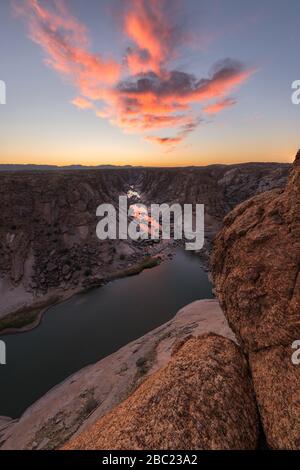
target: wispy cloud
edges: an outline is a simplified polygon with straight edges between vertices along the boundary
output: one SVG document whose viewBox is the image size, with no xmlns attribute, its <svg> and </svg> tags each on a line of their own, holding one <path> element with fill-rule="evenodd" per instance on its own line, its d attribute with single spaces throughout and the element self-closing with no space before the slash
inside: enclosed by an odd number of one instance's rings
<svg viewBox="0 0 300 470">
<path fill-rule="evenodd" d="M 71 103 L 78 108 L 82 110 L 91 109 L 95 108 L 94 107 L 94 104 L 89 100 L 81 96 L 78 96 L 72 100 Z"/>
<path fill-rule="evenodd" d="M 234 106 L 237 102 L 235 99 L 229 98 L 224 98 L 224 99 L 208 105 L 203 108 L 203 112 L 207 113 L 208 114 L 217 114 L 226 108 Z"/>
<path fill-rule="evenodd" d="M 183 26 L 179 21 L 180 13 L 178 1 L 171 4 L 165 0 L 132 0 L 124 10 L 123 31 L 126 40 L 123 63 L 119 63 L 111 57 L 91 52 L 88 30 L 67 8 L 63 0 L 54 0 L 47 2 L 47 9 L 40 0 L 13 0 L 14 11 L 26 19 L 30 38 L 42 47 L 46 55 L 46 63 L 64 77 L 68 78 L 77 90 L 77 95 L 72 102 L 78 109 L 94 109 L 98 117 L 104 118 L 128 132 L 142 133 L 147 141 L 159 143 L 164 146 L 173 147 L 181 142 L 203 122 L 200 117 L 201 111 L 213 115 L 228 107 L 236 104 L 236 100 L 229 98 L 229 94 L 248 79 L 255 70 L 245 67 L 241 62 L 230 59 L 223 60 L 214 65 L 205 78 L 199 78 L 192 74 L 172 68 L 172 63 L 179 55 L 186 42 L 191 40 L 191 35 L 185 34 Z M 175 136 L 165 136 L 149 135 L 149 131 L 158 129 L 175 130 Z M 195 115 L 195 103 L 199 109 Z"/>
<path fill-rule="evenodd" d="M 163 0 L 152 0 L 151 2 L 144 0 L 131 0 L 130 7 L 125 14 L 124 25 L 124 30 L 128 37 L 132 42 L 127 51 L 127 63 L 131 73 L 135 74 L 148 72 L 150 70 L 158 74 L 166 68 L 166 63 L 176 56 L 176 51 L 182 44 L 184 37 L 183 31 L 179 24 L 174 16 L 174 9 L 170 8 L 170 3 Z"/>
<path fill-rule="evenodd" d="M 49 2 L 52 8 L 46 8 L 39 0 L 13 0 L 13 6 L 15 13 L 23 16 L 27 21 L 30 37 L 33 41 L 41 46 L 46 54 L 46 63 L 62 75 L 69 78 L 74 85 L 79 89 L 81 94 L 90 99 L 101 99 L 104 85 L 116 83 L 120 76 L 121 66 L 112 59 L 104 58 L 100 55 L 89 52 L 89 39 L 86 27 L 68 11 L 66 5 L 63 1 L 57 0 Z"/>
<path fill-rule="evenodd" d="M 180 143 L 204 121 L 200 117 L 192 119 L 193 118 L 188 118 L 186 123 L 182 125 L 176 135 L 171 137 L 161 137 L 153 135 L 146 135 L 145 140 L 149 142 L 157 143 L 166 147 L 170 150 Z"/>
</svg>

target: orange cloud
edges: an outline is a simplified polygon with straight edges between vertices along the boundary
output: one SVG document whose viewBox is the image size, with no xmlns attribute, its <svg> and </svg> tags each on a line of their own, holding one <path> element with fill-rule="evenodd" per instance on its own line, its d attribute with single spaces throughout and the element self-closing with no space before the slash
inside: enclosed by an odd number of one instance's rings
<svg viewBox="0 0 300 470">
<path fill-rule="evenodd" d="M 225 96 L 246 81 L 254 71 L 246 68 L 239 62 L 227 59 L 214 65 L 210 77 L 198 80 L 194 75 L 183 72 L 176 71 L 165 72 L 162 76 L 152 72 L 132 77 L 118 84 L 115 96 L 115 109 L 117 109 L 118 118 L 115 122 L 122 126 L 123 122 L 128 122 L 128 116 L 131 116 L 131 127 L 135 126 L 139 128 L 149 114 L 163 117 L 161 124 L 165 121 L 165 127 L 177 127 L 182 124 L 182 118 L 187 122 L 193 117 L 192 105 L 199 103 L 204 103 L 208 100 L 225 97 L 213 105 L 204 107 L 203 112 L 215 114 L 226 107 L 233 105 L 237 102 Z M 184 134 L 179 133 L 179 138 L 150 138 L 149 141 L 165 144 L 171 144 L 178 143 L 188 136 L 196 127 L 192 126 Z M 157 127 L 158 119 L 147 120 L 148 124 L 147 128 Z M 179 123 L 176 116 L 181 118 Z"/>
<path fill-rule="evenodd" d="M 172 128 L 180 126 L 184 126 L 190 122 L 190 118 L 184 115 L 165 115 L 145 114 L 141 115 L 143 116 L 132 117 L 120 116 L 118 122 L 117 120 L 117 125 L 129 131 L 131 130 L 135 131 L 139 130 L 144 131 L 152 129 L 167 128 Z"/>
<path fill-rule="evenodd" d="M 93 103 L 85 98 L 84 98 L 80 96 L 77 97 L 70 102 L 75 105 L 78 108 L 83 110 L 88 109 L 93 109 L 94 107 Z"/>
<path fill-rule="evenodd" d="M 247 80 L 254 73 L 254 69 L 245 69 L 242 63 L 229 59 L 227 59 L 216 64 L 209 78 L 197 79 L 194 75 L 184 72 L 173 70 L 161 77 L 152 72 L 138 76 L 122 82 L 117 86 L 121 96 L 130 99 L 133 103 L 141 100 L 146 103 L 161 102 L 168 106 L 174 111 L 178 109 L 178 107 L 194 103 L 207 101 L 227 94 Z"/>
<path fill-rule="evenodd" d="M 150 136 L 146 136 L 145 139 L 146 141 L 155 143 L 166 146 L 173 146 L 179 144 L 183 139 L 180 137 L 168 137 Z"/>
<path fill-rule="evenodd" d="M 207 113 L 208 114 L 217 114 L 223 110 L 224 109 L 235 105 L 236 104 L 236 100 L 230 98 L 226 98 L 222 100 L 212 104 L 208 105 L 207 106 L 203 108 L 203 112 Z"/>
<path fill-rule="evenodd" d="M 180 143 L 186 138 L 188 134 L 192 132 L 201 124 L 202 120 L 199 118 L 189 118 L 181 127 L 177 135 L 170 137 L 163 137 L 151 135 L 145 136 L 145 140 L 149 142 L 157 143 L 164 146 L 173 148 Z"/>
<path fill-rule="evenodd" d="M 180 37 L 180 31 L 170 12 L 170 4 L 164 0 L 151 0 L 151 2 L 144 0 L 132 0 L 130 10 L 126 13 L 124 21 L 124 28 L 126 33 L 133 43 L 133 47 L 128 48 L 127 61 L 129 69 L 133 74 L 144 73 L 150 70 L 154 71 L 159 74 L 161 70 L 166 67 L 166 61 L 170 59 L 175 53 L 175 44 L 181 44 Z"/>
<path fill-rule="evenodd" d="M 197 128 L 201 121 L 200 117 L 195 116 L 195 104 L 204 106 L 202 112 L 210 114 L 216 114 L 227 107 L 235 105 L 235 101 L 229 98 L 228 94 L 241 85 L 254 73 L 254 69 L 245 68 L 242 63 L 229 59 L 217 62 L 206 78 L 199 78 L 189 73 L 172 69 L 171 63 L 186 40 L 180 22 L 176 20 L 174 5 L 179 3 L 162 0 L 132 0 L 125 11 L 123 25 L 127 41 L 125 53 L 125 61 L 121 63 L 90 51 L 90 42 L 87 28 L 69 12 L 63 0 L 48 0 L 46 9 L 40 0 L 13 0 L 15 12 L 24 17 L 28 25 L 30 38 L 42 47 L 46 55 L 46 63 L 63 77 L 67 77 L 76 89 L 77 96 L 72 102 L 78 109 L 93 109 L 98 117 L 107 119 L 127 132 L 142 133 L 157 129 L 174 129 L 176 134 L 170 137 L 152 136 L 146 135 L 145 140 L 167 146 L 176 146 Z M 217 100 L 214 104 L 207 105 L 206 101 Z"/>
<path fill-rule="evenodd" d="M 77 19 L 73 17 L 67 9 L 65 3 L 59 0 L 54 2 L 52 10 L 48 10 L 37 0 L 23 0 L 22 2 L 15 0 L 13 4 L 16 13 L 26 18 L 31 39 L 42 47 L 47 56 L 46 63 L 61 74 L 69 77 L 74 84 L 82 91 L 84 95 L 92 99 L 101 99 L 102 93 L 103 85 L 115 83 L 119 79 L 121 66 L 112 59 L 104 59 L 98 54 L 93 54 L 88 51 L 89 41 L 86 29 Z"/>
</svg>

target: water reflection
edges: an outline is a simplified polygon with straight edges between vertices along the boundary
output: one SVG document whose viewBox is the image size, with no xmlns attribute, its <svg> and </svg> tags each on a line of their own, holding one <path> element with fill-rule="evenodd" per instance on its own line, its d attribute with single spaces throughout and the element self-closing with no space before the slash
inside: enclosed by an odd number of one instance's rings
<svg viewBox="0 0 300 470">
<path fill-rule="evenodd" d="M 6 341 L 7 365 L 0 367 L 1 398 L 0 403 L 0 415 L 18 417 L 30 405 L 55 385 L 77 370 L 110 354 L 129 342 L 171 319 L 181 307 L 197 299 L 212 297 L 211 286 L 207 276 L 196 257 L 180 250 L 174 259 L 165 262 L 155 268 L 143 272 L 137 276 L 118 280 L 84 294 L 78 295 L 59 305 L 50 308 L 44 317 L 41 325 L 36 329 L 26 333 L 2 337 Z"/>
<path fill-rule="evenodd" d="M 134 189 L 134 186 L 130 186 L 130 188 L 127 192 L 127 195 L 128 199 L 141 199 L 140 193 Z"/>
</svg>

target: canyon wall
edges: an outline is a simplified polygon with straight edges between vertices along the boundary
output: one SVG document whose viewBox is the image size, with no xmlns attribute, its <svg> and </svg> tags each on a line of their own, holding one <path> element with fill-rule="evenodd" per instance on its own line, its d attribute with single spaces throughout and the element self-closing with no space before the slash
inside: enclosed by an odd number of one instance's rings
<svg viewBox="0 0 300 470">
<path fill-rule="evenodd" d="M 134 253 L 125 242 L 121 243 L 106 240 L 100 242 L 96 236 L 96 210 L 99 204 L 106 203 L 117 204 L 119 194 L 123 194 L 131 180 L 131 173 L 124 171 L 103 170 L 99 171 L 69 172 L 0 173 L 1 184 L 0 188 L 2 209 L 1 208 L 0 240 L 0 290 L 2 299 L 0 316 L 15 310 L 19 307 L 55 298 L 55 294 L 67 292 L 90 285 L 95 280 L 100 283 L 102 278 L 114 270 L 114 262 L 125 266 L 127 255 L 130 259 Z"/>
<path fill-rule="evenodd" d="M 0 172 L 1 221 L 0 226 L 0 287 L 1 303 L 0 318 L 13 313 L 24 313 L 24 309 L 39 308 L 92 285 L 99 284 L 110 276 L 123 271 L 139 262 L 146 256 L 152 253 L 150 248 L 129 241 L 99 241 L 96 236 L 96 209 L 99 204 L 108 202 L 117 205 L 119 195 L 125 194 L 132 184 L 141 192 L 141 203 L 205 203 L 206 248 L 202 254 L 209 252 L 211 240 L 221 225 L 224 215 L 238 203 L 264 190 L 285 185 L 289 164 L 259 164 L 219 165 L 196 168 L 164 169 L 138 168 L 65 171 Z"/>
</svg>

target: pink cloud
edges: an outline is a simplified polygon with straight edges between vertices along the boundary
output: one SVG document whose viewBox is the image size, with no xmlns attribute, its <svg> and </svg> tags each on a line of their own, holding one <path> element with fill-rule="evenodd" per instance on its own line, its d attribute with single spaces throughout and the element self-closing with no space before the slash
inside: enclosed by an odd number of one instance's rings
<svg viewBox="0 0 300 470">
<path fill-rule="evenodd" d="M 167 137 L 151 136 L 147 136 L 146 135 L 145 140 L 149 142 L 155 143 L 166 146 L 174 146 L 180 143 L 183 139 L 184 138 L 178 137 Z"/>
<path fill-rule="evenodd" d="M 203 112 L 207 113 L 208 114 L 217 114 L 223 110 L 236 104 L 236 100 L 230 98 L 226 98 L 224 99 L 216 102 L 212 104 L 210 104 L 203 108 Z"/>
<path fill-rule="evenodd" d="M 101 99 L 103 84 L 111 84 L 117 82 L 120 76 L 120 65 L 112 59 L 103 58 L 98 54 L 89 53 L 89 40 L 86 27 L 79 22 L 68 10 L 64 2 L 59 0 L 52 2 L 52 9 L 47 9 L 37 0 L 25 0 L 21 1 L 15 0 L 13 3 L 15 13 L 21 15 L 26 19 L 28 26 L 30 38 L 39 45 L 41 46 L 46 54 L 46 63 L 51 67 L 64 76 L 66 76 L 82 91 L 84 95 L 92 99 L 97 98 Z"/>
<path fill-rule="evenodd" d="M 45 53 L 46 63 L 63 77 L 67 78 L 76 89 L 76 96 L 72 102 L 78 109 L 93 109 L 98 117 L 107 119 L 127 132 L 147 133 L 145 140 L 167 146 L 176 146 L 197 128 L 202 119 L 194 115 L 196 103 L 204 113 L 215 114 L 237 102 L 227 97 L 231 92 L 244 83 L 256 71 L 231 58 L 216 63 L 206 78 L 199 78 L 189 73 L 172 69 L 172 59 L 178 58 L 182 46 L 192 39 L 193 35 L 185 35 L 178 16 L 181 12 L 171 7 L 167 0 L 132 0 L 124 13 L 123 24 L 125 40 L 125 61 L 119 63 L 112 58 L 91 52 L 88 30 L 67 8 L 63 0 L 48 0 L 46 9 L 40 0 L 13 0 L 15 12 L 25 18 L 28 28 L 30 38 L 41 47 Z M 158 129 L 173 129 L 177 135 L 171 137 L 151 136 L 147 132 Z M 212 100 L 217 100 L 212 104 L 206 104 Z"/>
<path fill-rule="evenodd" d="M 169 148 L 173 148 L 184 140 L 187 136 L 189 134 L 195 130 L 203 121 L 199 118 L 188 118 L 187 120 L 181 127 L 175 136 L 169 137 L 162 137 L 154 135 L 147 135 L 145 138 L 146 141 L 159 144 Z"/>
<path fill-rule="evenodd" d="M 93 109 L 94 107 L 93 103 L 85 98 L 78 96 L 71 101 L 72 104 L 78 108 L 82 110 L 89 109 Z"/>
<path fill-rule="evenodd" d="M 183 37 L 182 33 L 174 17 L 170 8 L 170 3 L 165 0 L 132 0 L 128 11 L 126 12 L 124 20 L 124 30 L 128 37 L 132 42 L 127 54 L 127 59 L 129 70 L 134 74 L 148 72 L 150 69 L 158 74 L 166 68 L 166 62 L 176 55 L 175 50 L 182 43 Z"/>
</svg>

